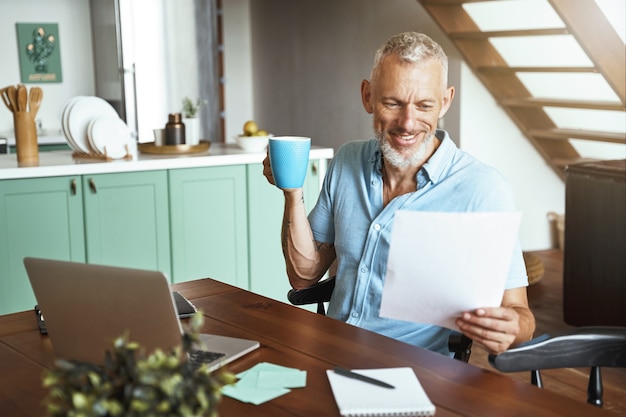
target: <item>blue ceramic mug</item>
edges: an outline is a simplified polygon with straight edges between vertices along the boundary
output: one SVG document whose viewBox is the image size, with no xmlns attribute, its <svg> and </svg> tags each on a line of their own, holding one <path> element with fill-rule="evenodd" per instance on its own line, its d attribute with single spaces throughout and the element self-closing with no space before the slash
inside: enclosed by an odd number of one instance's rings
<svg viewBox="0 0 626 417">
<path fill-rule="evenodd" d="M 269 138 L 268 148 L 271 167 L 275 183 L 279 188 L 284 189 L 299 188 L 303 187 L 306 175 L 308 169 L 309 155 L 311 139 L 307 137 L 291 136 L 275 136 Z"/>
</svg>

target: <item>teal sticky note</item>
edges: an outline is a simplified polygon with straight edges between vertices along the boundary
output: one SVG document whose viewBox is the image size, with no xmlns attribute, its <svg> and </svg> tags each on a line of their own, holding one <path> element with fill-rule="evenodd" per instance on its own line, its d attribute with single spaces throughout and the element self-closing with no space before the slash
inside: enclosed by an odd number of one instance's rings
<svg viewBox="0 0 626 417">
<path fill-rule="evenodd" d="M 242 402 L 250 403 L 258 405 L 283 395 L 290 392 L 291 390 L 282 388 L 270 389 L 259 389 L 255 387 L 237 387 L 237 385 L 224 386 L 222 393 L 227 396 L 238 400 Z"/>
<path fill-rule="evenodd" d="M 291 371 L 295 369 L 283 366 L 265 362 L 261 362 L 252 367 L 246 371 L 244 371 L 237 376 L 243 375 L 248 372 L 272 371 Z"/>
<path fill-rule="evenodd" d="M 247 370 L 236 375 L 239 379 L 236 384 L 227 386 L 223 389 L 223 394 L 240 401 L 258 405 L 290 392 L 289 388 L 300 388 L 306 386 L 306 371 L 295 369 L 265 362 L 258 364 Z"/>
<path fill-rule="evenodd" d="M 256 388 L 258 385 L 258 381 L 259 373 L 254 371 L 246 371 L 245 373 L 237 375 L 239 377 L 239 381 L 236 384 L 237 387 L 242 388 Z"/>
<path fill-rule="evenodd" d="M 271 388 L 275 387 L 294 388 L 301 388 L 306 386 L 306 371 L 303 371 L 294 369 L 289 371 L 261 371 L 258 373 L 257 386 L 265 388 L 266 387 Z"/>
</svg>

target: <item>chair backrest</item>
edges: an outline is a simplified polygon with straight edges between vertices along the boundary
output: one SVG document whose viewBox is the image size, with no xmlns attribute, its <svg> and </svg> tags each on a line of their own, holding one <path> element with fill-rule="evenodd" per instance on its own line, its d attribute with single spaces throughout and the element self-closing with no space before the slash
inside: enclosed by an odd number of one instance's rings
<svg viewBox="0 0 626 417">
<path fill-rule="evenodd" d="M 626 327 L 607 327 L 591 326 L 577 328 L 571 331 L 542 335 L 516 347 L 499 354 L 489 356 L 489 361 L 492 366 L 503 372 L 510 372 L 531 371 L 531 381 L 535 386 L 543 387 L 540 371 L 544 369 L 591 367 L 588 389 L 588 397 L 587 402 L 602 407 L 602 388 L 601 367 L 626 367 Z"/>
<path fill-rule="evenodd" d="M 335 276 L 322 280 L 310 287 L 302 290 L 291 289 L 287 295 L 288 300 L 294 305 L 304 305 L 317 304 L 317 313 L 325 315 L 325 303 L 330 301 L 335 285 Z M 452 332 L 449 338 L 448 343 L 449 350 L 454 353 L 454 358 L 464 362 L 468 362 L 471 354 L 472 340 L 459 332 Z"/>
</svg>

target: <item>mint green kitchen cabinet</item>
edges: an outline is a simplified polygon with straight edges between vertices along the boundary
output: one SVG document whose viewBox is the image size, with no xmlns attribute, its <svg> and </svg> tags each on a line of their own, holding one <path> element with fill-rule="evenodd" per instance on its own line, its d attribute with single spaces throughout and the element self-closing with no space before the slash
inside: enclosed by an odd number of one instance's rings
<svg viewBox="0 0 626 417">
<path fill-rule="evenodd" d="M 93 165 L 93 174 L 90 164 L 76 164 L 77 174 L 59 176 L 47 172 L 47 164 L 42 164 L 34 178 L 6 177 L 0 181 L 0 314 L 32 309 L 35 301 L 23 264 L 23 258 L 27 256 L 163 271 L 173 283 L 209 277 L 283 301 L 289 288 L 281 246 L 280 234 L 283 211 L 283 196 L 280 190 L 268 184 L 262 173 L 262 163 L 246 161 L 239 163 L 187 167 L 179 163 L 172 167 L 142 170 L 131 164 L 122 172 L 107 172 L 108 167 L 116 171 L 120 164 Z M 307 210 L 311 209 L 317 200 L 319 184 L 325 170 L 326 160 L 311 160 L 304 189 Z M 42 161 L 49 155 L 57 157 L 53 153 L 41 153 Z"/>
<path fill-rule="evenodd" d="M 85 262 L 85 250 L 82 196 L 82 189 L 79 176 L 64 176 L 60 177 L 0 180 L 0 315 L 33 308 L 36 302 L 23 265 L 23 258 L 28 256 L 81 262 Z"/>
<path fill-rule="evenodd" d="M 166 169 L 156 171 L 113 173 L 90 175 L 83 175 L 82 180 L 84 199 L 85 233 L 87 263 L 153 270 L 160 270 L 170 277 L 171 271 L 170 253 L 169 208 L 167 174 Z"/>
<path fill-rule="evenodd" d="M 263 164 L 249 164 L 247 167 L 248 197 L 250 279 L 250 290 L 263 295 L 280 301 L 287 302 L 286 294 L 291 287 L 288 281 L 282 250 L 281 239 L 281 230 L 284 207 L 283 191 L 268 183 L 263 174 Z M 321 161 L 311 160 L 304 187 L 304 195 L 307 212 L 311 210 L 316 203 L 319 192 L 320 170 L 319 165 Z"/>
<path fill-rule="evenodd" d="M 246 185 L 246 165 L 233 165 L 169 170 L 169 177 L 173 283 L 209 277 L 249 290 L 247 235 L 248 231 Z"/>
<path fill-rule="evenodd" d="M 25 256 L 148 269 L 157 269 L 171 275 L 167 170 L 155 171 L 7 180 L 0 182 L 0 314 L 33 308 L 35 301 L 22 261 Z"/>
</svg>

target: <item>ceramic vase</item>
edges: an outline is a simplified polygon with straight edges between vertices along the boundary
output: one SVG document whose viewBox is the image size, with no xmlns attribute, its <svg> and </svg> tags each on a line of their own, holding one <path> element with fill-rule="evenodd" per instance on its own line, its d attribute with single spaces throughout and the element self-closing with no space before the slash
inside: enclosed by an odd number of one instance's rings
<svg viewBox="0 0 626 417">
<path fill-rule="evenodd" d="M 185 125 L 186 145 L 195 145 L 199 144 L 200 138 L 200 121 L 197 117 L 189 118 L 186 117 L 182 119 Z"/>
</svg>

